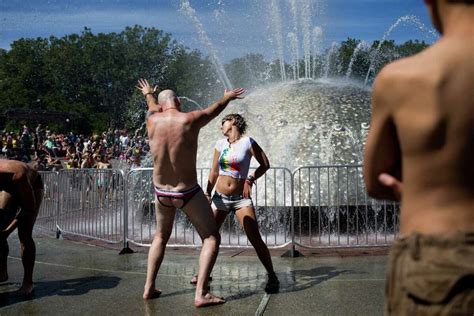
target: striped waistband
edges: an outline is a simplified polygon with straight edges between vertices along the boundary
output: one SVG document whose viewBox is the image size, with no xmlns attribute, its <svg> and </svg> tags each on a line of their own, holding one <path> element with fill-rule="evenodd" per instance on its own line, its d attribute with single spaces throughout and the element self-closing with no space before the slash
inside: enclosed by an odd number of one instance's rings
<svg viewBox="0 0 474 316">
<path fill-rule="evenodd" d="M 223 199 L 231 201 L 235 201 L 244 199 L 243 195 L 228 195 L 222 194 L 216 191 L 214 195 Z"/>
<path fill-rule="evenodd" d="M 198 183 L 191 188 L 184 191 L 174 191 L 162 189 L 155 186 L 154 187 L 155 193 L 159 196 L 168 197 L 172 197 L 181 198 L 200 190 L 200 187 Z"/>
</svg>

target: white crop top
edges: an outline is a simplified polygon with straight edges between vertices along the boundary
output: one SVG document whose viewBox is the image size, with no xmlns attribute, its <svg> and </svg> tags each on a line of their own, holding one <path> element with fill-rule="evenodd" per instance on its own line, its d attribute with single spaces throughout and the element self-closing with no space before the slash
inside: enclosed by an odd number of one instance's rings
<svg viewBox="0 0 474 316">
<path fill-rule="evenodd" d="M 252 144 L 256 142 L 251 137 L 242 137 L 230 147 L 230 145 L 227 139 L 217 140 L 215 148 L 220 154 L 218 161 L 219 169 L 219 175 L 230 176 L 237 179 L 244 179 L 247 177 L 252 156 L 251 149 Z"/>
</svg>

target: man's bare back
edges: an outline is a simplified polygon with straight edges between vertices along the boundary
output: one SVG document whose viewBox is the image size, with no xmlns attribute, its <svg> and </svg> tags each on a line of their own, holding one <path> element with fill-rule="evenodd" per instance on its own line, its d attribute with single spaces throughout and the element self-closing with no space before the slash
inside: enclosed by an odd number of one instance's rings
<svg viewBox="0 0 474 316">
<path fill-rule="evenodd" d="M 405 235 L 414 232 L 430 234 L 452 233 L 474 229 L 474 57 L 474 23 L 470 31 L 459 36 L 447 34 L 435 44 L 418 55 L 395 62 L 384 68 L 378 76 L 374 85 L 373 100 L 373 118 L 365 152 L 365 177 L 369 194 L 378 198 L 395 199 L 392 191 L 380 183 L 378 178 L 381 173 L 391 174 L 403 182 L 403 193 L 401 199 L 400 232 Z"/>
<path fill-rule="evenodd" d="M 150 150 L 154 160 L 154 164 L 153 181 L 155 185 L 164 189 L 175 190 L 183 190 L 197 183 L 196 168 L 196 164 L 197 142 L 200 128 L 194 118 L 193 113 L 184 113 L 173 110 L 169 110 L 161 113 L 157 113 L 151 116 L 147 122 Z"/>
</svg>

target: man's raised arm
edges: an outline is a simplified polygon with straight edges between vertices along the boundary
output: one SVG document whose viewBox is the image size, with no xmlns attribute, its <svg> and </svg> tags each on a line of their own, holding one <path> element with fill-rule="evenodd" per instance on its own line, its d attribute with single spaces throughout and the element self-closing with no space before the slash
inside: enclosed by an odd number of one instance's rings
<svg viewBox="0 0 474 316">
<path fill-rule="evenodd" d="M 206 125 L 223 111 L 229 103 L 231 101 L 237 99 L 243 99 L 242 94 L 246 92 L 246 90 L 242 88 L 236 88 L 238 89 L 228 90 L 226 89 L 222 98 L 205 109 L 203 110 L 192 112 L 195 116 L 196 123 L 201 127 Z"/>
</svg>

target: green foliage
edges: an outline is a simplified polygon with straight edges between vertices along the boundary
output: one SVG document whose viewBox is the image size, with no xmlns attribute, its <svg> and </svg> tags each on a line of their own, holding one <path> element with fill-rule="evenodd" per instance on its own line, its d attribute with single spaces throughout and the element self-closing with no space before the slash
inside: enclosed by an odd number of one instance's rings
<svg viewBox="0 0 474 316">
<path fill-rule="evenodd" d="M 55 128 L 84 133 L 100 132 L 110 128 L 138 129 L 143 123 L 146 107 L 143 96 L 135 87 L 139 78 L 147 78 L 152 85 L 157 85 L 162 89 L 174 89 L 181 96 L 185 96 L 204 106 L 221 95 L 223 87 L 218 81 L 211 62 L 198 51 L 190 49 L 176 43 L 170 35 L 159 29 L 136 26 L 125 28 L 121 33 L 95 34 L 87 27 L 79 34 L 70 34 L 60 38 L 55 37 L 30 39 L 20 39 L 12 43 L 10 50 L 0 49 L 0 115 L 9 109 L 45 110 L 67 113 L 70 123 L 55 122 Z M 351 79 L 364 80 L 368 69 L 372 65 L 371 79 L 388 62 L 417 53 L 428 46 L 425 42 L 411 41 L 398 45 L 394 41 L 374 42 L 354 56 L 354 50 L 361 41 L 350 38 L 340 44 L 330 57 L 324 54 L 312 56 L 312 77 L 323 77 L 329 60 L 330 76 L 344 76 L 353 57 Z M 234 86 L 250 88 L 267 83 L 281 80 L 279 60 L 268 62 L 261 54 L 250 54 L 231 60 L 225 67 L 229 77 Z M 292 65 L 284 64 L 288 78 L 292 78 Z M 186 111 L 197 108 L 192 102 L 184 102 Z M 304 70 L 304 60 L 299 60 L 300 70 Z M 14 127 L 14 122 L 6 122 Z M 49 124 L 46 118 L 42 123 Z M 21 120 L 28 121 L 27 117 Z"/>
<path fill-rule="evenodd" d="M 0 50 L 0 114 L 9 109 L 26 108 L 65 112 L 70 114 L 74 119 L 63 127 L 79 132 L 101 132 L 109 127 L 120 128 L 135 128 L 138 123 L 133 118 L 139 110 L 144 116 L 143 98 L 135 87 L 139 78 L 147 78 L 151 83 L 166 88 L 172 88 L 191 98 L 198 97 L 202 103 L 206 99 L 208 91 L 216 86 L 201 79 L 207 77 L 209 82 L 215 82 L 210 63 L 201 56 L 199 52 L 190 50 L 178 45 L 171 39 L 171 35 L 157 29 L 135 26 L 126 28 L 121 33 L 95 34 L 87 27 L 79 34 L 72 34 L 59 38 L 52 36 L 48 39 L 21 39 L 13 42 L 9 51 Z"/>
</svg>

